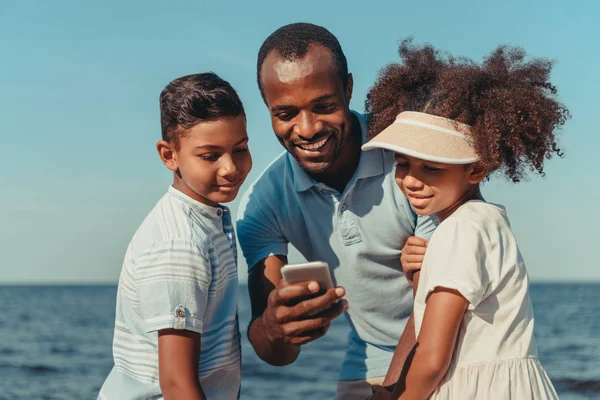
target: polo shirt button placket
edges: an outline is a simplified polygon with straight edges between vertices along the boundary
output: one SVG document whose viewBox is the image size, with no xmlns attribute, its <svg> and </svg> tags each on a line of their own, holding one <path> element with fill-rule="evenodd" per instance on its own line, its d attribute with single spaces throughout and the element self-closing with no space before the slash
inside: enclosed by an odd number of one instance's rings
<svg viewBox="0 0 600 400">
<path fill-rule="evenodd" d="M 218 209 L 217 212 L 217 216 L 220 217 L 221 217 L 223 213 L 221 209 Z"/>
</svg>

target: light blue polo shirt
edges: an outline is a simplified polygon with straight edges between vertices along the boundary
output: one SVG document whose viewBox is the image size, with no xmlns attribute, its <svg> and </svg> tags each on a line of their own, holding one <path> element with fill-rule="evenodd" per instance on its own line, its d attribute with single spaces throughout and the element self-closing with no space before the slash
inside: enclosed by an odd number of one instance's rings
<svg viewBox="0 0 600 400">
<path fill-rule="evenodd" d="M 239 241 L 250 269 L 269 255 L 287 255 L 289 242 L 309 261 L 324 261 L 329 264 L 336 284 L 345 287 L 349 307 L 346 313 L 352 327 L 347 351 L 340 373 L 340 380 L 362 379 L 386 375 L 396 345 L 412 310 L 413 303 L 412 290 L 403 275 L 400 263 L 400 251 L 408 237 L 414 235 L 428 239 L 436 225 L 435 217 L 420 217 L 415 213 L 395 182 L 395 162 L 393 153 L 378 149 L 362 153 L 358 168 L 343 193 L 314 180 L 306 173 L 289 153 L 285 152 L 270 165 L 244 195 L 239 208 L 237 226 Z M 367 130 L 364 117 L 354 114 L 360 121 L 364 142 Z"/>
</svg>

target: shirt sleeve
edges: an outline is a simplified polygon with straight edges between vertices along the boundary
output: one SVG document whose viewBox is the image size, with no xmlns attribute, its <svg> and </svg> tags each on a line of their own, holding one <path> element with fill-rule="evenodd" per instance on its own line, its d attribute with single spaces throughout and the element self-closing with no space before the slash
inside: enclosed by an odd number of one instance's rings
<svg viewBox="0 0 600 400">
<path fill-rule="evenodd" d="M 418 215 L 417 218 L 414 236 L 416 236 L 426 240 L 430 239 L 434 231 L 438 225 L 438 220 L 435 215 L 430 215 L 425 216 L 421 215 Z"/>
<path fill-rule="evenodd" d="M 457 290 L 474 308 L 485 298 L 488 288 L 492 282 L 491 274 L 486 264 L 486 238 L 474 222 L 469 220 L 447 219 L 437 228 L 435 236 L 427 248 L 425 263 L 427 277 L 424 283 L 427 297 L 435 288 L 440 287 Z"/>
<path fill-rule="evenodd" d="M 281 199 L 267 198 L 253 187 L 246 193 L 239 206 L 237 220 L 237 229 L 238 239 L 249 270 L 250 270 L 260 261 L 272 255 L 280 255 L 287 256 L 288 252 L 288 241 L 281 231 L 278 221 L 272 209 L 268 208 L 270 201 L 281 201 Z"/>
<path fill-rule="evenodd" d="M 138 256 L 135 261 L 136 265 L 136 274 L 135 278 L 140 304 L 141 313 L 145 323 L 145 328 L 147 332 L 157 331 L 163 329 L 183 329 L 201 333 L 203 328 L 203 319 L 207 304 L 210 283 L 212 278 L 210 261 L 197 244 L 189 241 L 173 240 L 159 243 Z"/>
</svg>

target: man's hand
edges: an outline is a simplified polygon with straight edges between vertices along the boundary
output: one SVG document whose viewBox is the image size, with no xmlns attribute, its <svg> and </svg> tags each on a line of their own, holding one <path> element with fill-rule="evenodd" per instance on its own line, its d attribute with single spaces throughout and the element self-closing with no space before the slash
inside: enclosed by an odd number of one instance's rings
<svg viewBox="0 0 600 400">
<path fill-rule="evenodd" d="M 404 274 L 412 287 L 413 284 L 413 274 L 421 269 L 428 242 L 421 238 L 412 236 L 407 239 L 402 250 L 400 259 Z"/>
<path fill-rule="evenodd" d="M 296 346 L 310 342 L 325 335 L 330 326 L 332 320 L 339 316 L 347 307 L 347 301 L 341 298 L 346 294 L 344 288 L 338 287 L 330 289 L 321 294 L 317 295 L 320 287 L 316 281 L 290 285 L 282 284 L 273 290 L 269 295 L 267 306 L 261 318 L 264 331 L 272 343 L 281 342 Z"/>
</svg>

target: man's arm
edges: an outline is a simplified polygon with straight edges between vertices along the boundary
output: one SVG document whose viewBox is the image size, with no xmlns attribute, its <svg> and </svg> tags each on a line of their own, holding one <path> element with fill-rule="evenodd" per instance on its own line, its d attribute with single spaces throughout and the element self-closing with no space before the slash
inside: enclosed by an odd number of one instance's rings
<svg viewBox="0 0 600 400">
<path fill-rule="evenodd" d="M 201 342 L 199 333 L 187 330 L 163 329 L 158 332 L 159 383 L 165 400 L 206 400 L 206 397 L 200 385 L 198 377 L 198 368 Z"/>
<path fill-rule="evenodd" d="M 339 287 L 328 290 L 322 294 L 318 294 L 320 289 L 316 282 L 307 282 L 299 284 L 287 285 L 283 283 L 280 270 L 287 261 L 286 256 L 269 256 L 253 267 L 249 273 L 248 286 L 252 310 L 252 320 L 248 329 L 248 337 L 258 356 L 266 362 L 273 365 L 286 365 L 294 362 L 299 354 L 301 345 L 319 338 L 327 332 L 332 320 L 341 314 L 347 306 L 345 300 L 339 301 L 345 294 L 344 288 Z"/>
</svg>

